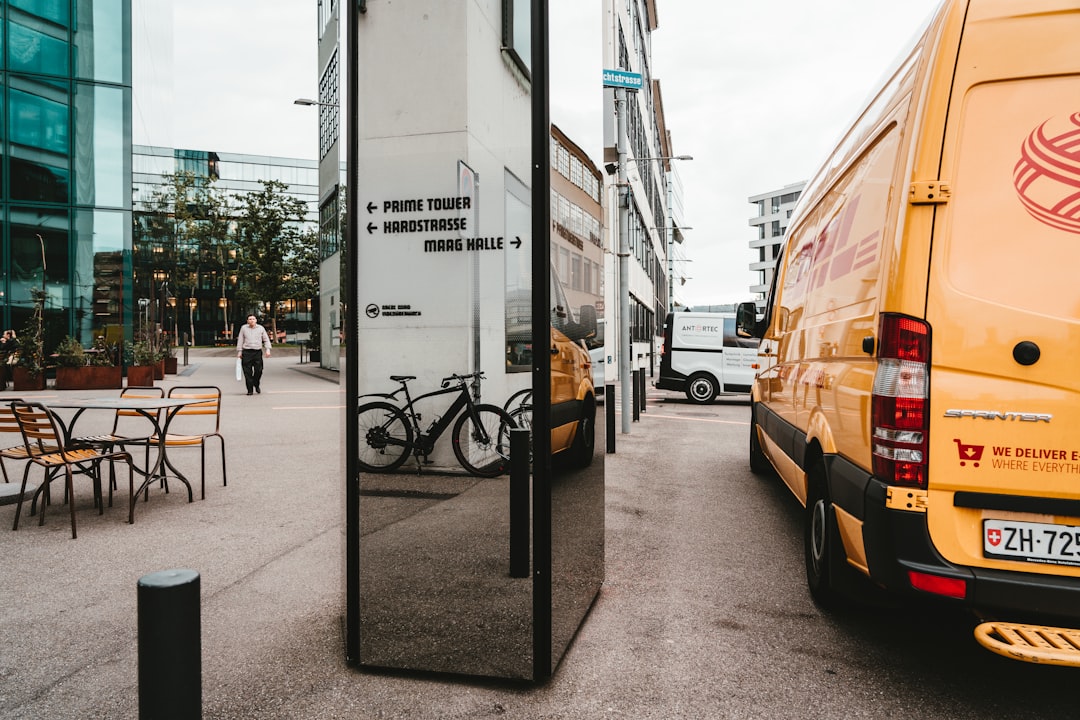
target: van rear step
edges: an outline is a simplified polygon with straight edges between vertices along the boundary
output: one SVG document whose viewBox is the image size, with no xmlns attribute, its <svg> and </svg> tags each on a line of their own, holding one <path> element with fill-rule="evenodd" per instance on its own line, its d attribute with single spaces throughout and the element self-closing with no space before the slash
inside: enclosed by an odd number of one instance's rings
<svg viewBox="0 0 1080 720">
<path fill-rule="evenodd" d="M 1012 659 L 1033 663 L 1080 667 L 1080 630 L 1073 629 L 1003 622 L 985 622 L 976 627 L 974 633 L 977 641 L 985 648 Z"/>
</svg>

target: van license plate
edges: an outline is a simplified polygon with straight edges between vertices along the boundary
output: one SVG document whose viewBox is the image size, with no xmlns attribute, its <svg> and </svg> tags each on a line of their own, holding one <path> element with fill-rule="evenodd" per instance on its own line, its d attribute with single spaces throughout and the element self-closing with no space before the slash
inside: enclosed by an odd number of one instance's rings
<svg viewBox="0 0 1080 720">
<path fill-rule="evenodd" d="M 983 521 L 983 534 L 984 556 L 989 557 L 1050 564 L 1080 565 L 1080 527 L 1041 523 L 987 519 Z"/>
</svg>

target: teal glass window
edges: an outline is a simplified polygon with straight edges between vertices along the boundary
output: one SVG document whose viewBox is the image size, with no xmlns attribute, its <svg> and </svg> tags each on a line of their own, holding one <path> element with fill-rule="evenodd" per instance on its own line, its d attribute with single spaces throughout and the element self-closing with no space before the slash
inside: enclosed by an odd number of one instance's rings
<svg viewBox="0 0 1080 720">
<path fill-rule="evenodd" d="M 76 78 L 121 84 L 131 84 L 124 69 L 131 66 L 127 60 L 131 54 L 130 32 L 128 14 L 124 11 L 126 4 L 125 0 L 94 0 L 89 17 L 90 22 L 85 22 L 80 14 L 74 33 Z"/>
<path fill-rule="evenodd" d="M 10 71 L 49 75 L 67 76 L 69 72 L 68 45 L 65 38 L 56 37 L 48 31 L 67 33 L 53 28 L 35 28 L 11 20 L 8 24 L 8 53 L 7 57 L 8 67 Z"/>
<path fill-rule="evenodd" d="M 8 93 L 8 120 L 10 144 L 10 175 L 21 180 L 11 185 L 11 199 L 63 203 L 68 203 L 70 175 L 69 142 L 69 110 L 66 103 L 12 87 Z M 42 87 L 41 92 L 50 92 L 49 88 Z M 62 98 L 63 93 L 49 93 Z"/>
<path fill-rule="evenodd" d="M 125 284 L 123 277 L 124 265 L 124 249 L 130 247 L 130 224 L 127 214 L 121 211 L 93 210 L 79 210 L 76 215 L 77 244 L 73 266 L 73 299 L 71 304 L 79 339 L 88 346 L 96 336 L 117 337 L 127 303 L 124 298 Z"/>
<path fill-rule="evenodd" d="M 70 20 L 70 0 L 9 0 L 8 4 L 12 7 L 17 8 L 37 17 L 50 21 L 64 27 L 68 27 Z"/>
<path fill-rule="evenodd" d="M 125 105 L 128 91 L 122 88 L 79 84 L 76 91 L 75 104 L 76 117 L 87 120 L 76 135 L 75 142 L 80 171 L 76 177 L 76 204 L 93 206 L 123 208 L 130 202 L 130 162 L 131 150 L 125 133 L 126 123 Z"/>
</svg>

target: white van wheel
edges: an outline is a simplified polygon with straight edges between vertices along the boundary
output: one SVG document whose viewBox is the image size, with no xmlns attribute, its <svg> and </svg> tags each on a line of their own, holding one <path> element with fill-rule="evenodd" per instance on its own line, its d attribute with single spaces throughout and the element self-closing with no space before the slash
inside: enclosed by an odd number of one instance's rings
<svg viewBox="0 0 1080 720">
<path fill-rule="evenodd" d="M 716 396 L 718 391 L 717 383 L 712 376 L 704 373 L 699 373 L 690 377 L 687 384 L 685 393 L 688 399 L 692 402 L 699 404 L 708 404 L 712 403 Z"/>
</svg>

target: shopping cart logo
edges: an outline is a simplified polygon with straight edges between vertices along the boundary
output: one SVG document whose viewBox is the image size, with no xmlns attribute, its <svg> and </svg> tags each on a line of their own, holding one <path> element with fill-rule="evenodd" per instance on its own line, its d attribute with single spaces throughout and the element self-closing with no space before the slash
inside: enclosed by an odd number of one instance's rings
<svg viewBox="0 0 1080 720">
<path fill-rule="evenodd" d="M 980 462 L 985 446 L 979 445 L 970 445 L 962 443 L 958 438 L 953 440 L 957 444 L 961 468 L 966 466 L 968 462 L 972 463 L 972 467 L 979 467 Z"/>
</svg>

